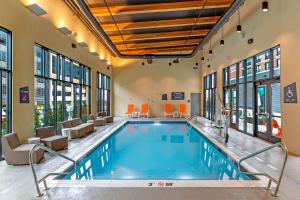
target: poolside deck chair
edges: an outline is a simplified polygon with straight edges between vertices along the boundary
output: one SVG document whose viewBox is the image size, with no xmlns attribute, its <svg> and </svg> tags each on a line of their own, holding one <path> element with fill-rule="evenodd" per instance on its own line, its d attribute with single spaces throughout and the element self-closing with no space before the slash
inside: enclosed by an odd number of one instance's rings
<svg viewBox="0 0 300 200">
<path fill-rule="evenodd" d="M 1 141 L 2 143 L 3 153 L 6 161 L 8 165 L 25 165 L 29 164 L 29 156 L 31 149 L 36 145 L 34 144 L 21 144 L 21 143 L 17 134 L 15 133 L 11 133 L 4 136 L 3 135 Z M 44 157 L 44 150 L 39 148 L 38 148 L 34 150 L 33 162 L 35 163 L 39 163 Z"/>
<path fill-rule="evenodd" d="M 125 114 L 129 115 L 128 116 L 128 117 L 132 117 L 134 113 L 134 104 L 128 104 L 127 112 Z"/>
<path fill-rule="evenodd" d="M 181 104 L 179 105 L 179 109 L 180 119 L 183 115 L 185 118 L 188 114 L 187 112 L 187 108 L 186 104 Z"/>
<path fill-rule="evenodd" d="M 172 107 L 172 105 L 168 103 L 166 103 L 165 106 L 164 117 L 167 118 L 165 117 L 170 116 L 174 117 L 174 113 Z"/>
<path fill-rule="evenodd" d="M 282 137 L 282 129 L 279 125 L 277 121 L 278 120 L 272 119 L 272 126 L 273 128 L 278 130 L 278 131 L 274 136 L 277 138 L 281 139 Z"/>
<path fill-rule="evenodd" d="M 139 114 L 139 117 L 144 116 L 148 118 L 149 118 L 149 104 L 142 104 L 141 110 Z"/>
</svg>

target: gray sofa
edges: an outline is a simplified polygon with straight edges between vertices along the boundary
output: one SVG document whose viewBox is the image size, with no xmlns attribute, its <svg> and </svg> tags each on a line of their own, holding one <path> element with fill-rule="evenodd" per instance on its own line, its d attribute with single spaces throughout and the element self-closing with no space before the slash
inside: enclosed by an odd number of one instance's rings
<svg viewBox="0 0 300 200">
<path fill-rule="evenodd" d="M 21 144 L 18 135 L 15 133 L 11 133 L 2 137 L 1 141 L 2 143 L 3 153 L 7 164 L 12 165 L 24 165 L 29 164 L 29 155 L 31 150 L 35 144 Z M 38 148 L 34 150 L 33 158 L 33 162 L 35 163 L 39 163 L 44 157 L 44 150 L 39 148 Z"/>
<path fill-rule="evenodd" d="M 112 123 L 113 121 L 113 117 L 111 116 L 107 116 L 107 113 L 105 112 L 98 112 L 97 114 L 97 118 L 95 119 L 105 119 L 106 123 Z"/>
<path fill-rule="evenodd" d="M 70 136 L 72 139 L 77 138 L 85 137 L 85 136 L 94 131 L 94 124 L 92 123 L 82 123 L 81 119 L 80 118 L 77 118 L 73 119 L 61 122 L 61 128 L 64 129 L 69 128 L 70 130 Z"/>
</svg>

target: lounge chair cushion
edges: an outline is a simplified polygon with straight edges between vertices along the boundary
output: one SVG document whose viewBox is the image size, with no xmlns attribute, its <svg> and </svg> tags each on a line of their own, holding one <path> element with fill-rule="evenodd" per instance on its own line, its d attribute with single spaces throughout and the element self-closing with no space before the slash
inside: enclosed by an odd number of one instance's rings
<svg viewBox="0 0 300 200">
<path fill-rule="evenodd" d="M 103 117 L 107 116 L 106 112 L 98 112 L 97 115 L 97 117 Z"/>
<path fill-rule="evenodd" d="M 19 146 L 20 144 L 21 146 L 21 144 L 18 137 L 16 133 L 12 133 L 14 134 L 10 134 L 5 136 L 9 145 L 11 149 L 13 149 Z"/>
<path fill-rule="evenodd" d="M 80 118 L 76 118 L 72 120 L 71 121 L 71 126 L 73 127 L 81 125 L 82 123 Z"/>
<path fill-rule="evenodd" d="M 97 126 L 102 126 L 106 124 L 106 119 L 105 119 L 101 117 L 99 118 L 98 116 L 94 121 L 94 125 Z"/>
<path fill-rule="evenodd" d="M 106 120 L 106 123 L 112 123 L 113 121 L 113 117 L 111 116 L 107 116 L 102 118 Z"/>
<path fill-rule="evenodd" d="M 43 128 L 38 128 L 36 131 L 36 133 L 37 137 L 44 138 L 50 137 L 55 135 L 56 134 L 55 131 L 54 127 L 41 127 Z"/>
<path fill-rule="evenodd" d="M 61 125 L 62 129 L 69 128 L 73 127 L 72 126 L 71 121 L 65 121 L 61 122 Z"/>
<path fill-rule="evenodd" d="M 53 136 L 41 139 L 41 142 L 45 144 L 44 145 L 48 147 L 54 149 L 52 150 L 58 151 L 64 149 L 66 149 L 68 146 L 68 137 L 58 135 L 54 135 L 56 136 Z"/>
<path fill-rule="evenodd" d="M 29 164 L 29 154 L 31 150 L 35 144 L 25 144 L 21 145 L 18 137 L 16 133 L 10 133 L 10 134 L 3 136 L 1 140 L 2 143 L 3 153 L 5 157 L 6 162 L 10 165 L 20 165 Z M 36 163 L 40 162 L 43 159 L 44 155 L 44 150 L 39 148 L 38 148 L 34 150 L 33 158 L 33 162 Z"/>
</svg>

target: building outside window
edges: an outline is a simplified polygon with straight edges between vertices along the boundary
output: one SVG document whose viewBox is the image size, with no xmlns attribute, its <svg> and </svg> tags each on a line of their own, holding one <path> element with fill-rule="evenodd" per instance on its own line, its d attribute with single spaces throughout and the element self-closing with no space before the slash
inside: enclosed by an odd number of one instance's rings
<svg viewBox="0 0 300 200">
<path fill-rule="evenodd" d="M 110 96 L 111 90 L 110 92 L 111 82 L 110 77 L 104 74 L 97 72 L 97 96 L 98 112 L 106 112 L 108 116 L 109 114 L 110 116 Z"/>
<path fill-rule="evenodd" d="M 58 131 L 60 128 L 60 122 L 74 118 L 81 118 L 83 122 L 87 121 L 88 116 L 91 112 L 91 82 L 90 84 L 91 69 L 81 64 L 53 51 L 39 45 L 34 46 L 35 54 L 34 58 L 35 68 L 35 124 L 35 128 L 46 126 L 54 126 Z"/>
<path fill-rule="evenodd" d="M 204 114 L 203 114 L 205 118 L 210 119 L 214 119 L 214 117 L 216 109 L 216 92 L 217 78 L 217 74 L 216 72 L 206 76 L 203 78 L 204 88 Z"/>
<path fill-rule="evenodd" d="M 11 118 L 12 108 L 12 86 L 11 82 L 12 76 L 12 53 L 11 38 L 11 34 L 12 33 L 7 30 L 0 27 L 0 75 L 1 79 L 0 84 L 0 102 L 1 110 L 0 115 L 1 121 L 0 123 L 1 137 L 11 132 L 12 122 Z M 2 150 L 1 141 L 0 144 L 0 160 L 2 160 Z"/>
</svg>

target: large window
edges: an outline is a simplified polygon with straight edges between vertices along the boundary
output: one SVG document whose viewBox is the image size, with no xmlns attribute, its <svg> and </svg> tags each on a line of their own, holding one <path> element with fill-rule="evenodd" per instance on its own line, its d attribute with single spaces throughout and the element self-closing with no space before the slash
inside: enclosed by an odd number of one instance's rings
<svg viewBox="0 0 300 200">
<path fill-rule="evenodd" d="M 203 81 L 204 85 L 204 113 L 203 116 L 209 119 L 213 119 L 215 114 L 216 106 L 216 92 L 217 76 L 217 72 L 213 73 L 204 77 Z"/>
<path fill-rule="evenodd" d="M 90 83 L 91 69 L 81 64 L 55 52 L 39 45 L 35 45 L 34 49 L 35 53 L 34 59 L 35 67 L 35 127 L 49 126 L 53 126 L 60 130 L 60 122 L 65 120 L 80 117 L 83 121 L 87 121 L 88 116 L 91 112 L 91 100 L 90 96 L 91 88 Z"/>
<path fill-rule="evenodd" d="M 1 79 L 0 84 L 0 98 L 1 110 L 0 114 L 1 120 L 0 124 L 1 136 L 6 134 L 10 132 L 11 130 L 11 107 L 12 109 L 11 100 L 11 70 L 12 66 L 11 43 L 11 33 L 8 31 L 4 29 L 0 28 L 0 75 Z"/>
<path fill-rule="evenodd" d="M 224 102 L 227 109 L 231 111 L 231 126 L 250 135 L 255 135 L 259 132 L 267 132 L 267 130 L 273 130 L 277 128 L 272 127 L 272 123 L 281 125 L 281 120 L 280 103 L 280 47 L 277 46 L 239 62 L 224 69 L 223 72 L 223 80 Z M 267 108 L 273 105 L 272 112 Z M 272 89 L 268 89 L 270 84 Z M 269 103 L 264 100 L 268 99 Z"/>
<path fill-rule="evenodd" d="M 98 72 L 97 75 L 97 96 L 98 112 L 106 112 L 109 116 L 110 114 L 110 85 L 111 85 L 110 81 L 110 77 L 104 74 Z"/>
<path fill-rule="evenodd" d="M 0 138 L 5 135 L 11 132 L 12 122 L 11 118 L 12 104 L 12 99 L 11 101 L 12 93 L 11 81 L 12 77 L 11 73 L 12 67 L 12 54 L 11 37 L 11 33 L 8 31 L 0 27 L 0 75 L 1 79 L 0 84 L 0 104 L 1 110 L 0 115 L 1 119 L 0 126 L 1 133 Z M 1 140 L 0 143 L 0 160 L 4 159 L 3 158 L 2 153 L 2 149 Z"/>
</svg>

